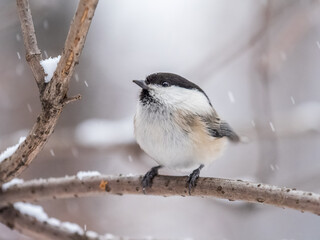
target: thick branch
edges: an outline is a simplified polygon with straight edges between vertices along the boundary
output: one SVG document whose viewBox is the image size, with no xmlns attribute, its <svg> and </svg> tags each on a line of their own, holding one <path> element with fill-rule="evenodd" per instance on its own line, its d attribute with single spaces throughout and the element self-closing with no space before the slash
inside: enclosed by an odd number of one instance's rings
<svg viewBox="0 0 320 240">
<path fill-rule="evenodd" d="M 119 195 L 126 194 L 143 194 L 140 182 L 143 177 L 124 177 L 102 176 L 89 177 L 80 179 L 75 176 L 71 177 L 43 179 L 39 180 L 34 180 L 15 185 L 7 189 L 0 194 L 0 203 L 10 203 L 18 201 L 36 201 L 48 199 L 53 199 L 68 198 L 84 196 L 93 196 L 107 194 L 115 194 Z M 235 180 L 215 178 L 199 178 L 197 187 L 191 192 L 192 196 L 213 197 L 231 200 L 240 200 L 250 202 L 263 203 L 276 206 L 292 208 L 301 211 L 311 212 L 315 214 L 320 214 L 320 195 L 315 193 L 305 192 L 294 189 L 282 187 L 278 187 L 264 184 L 252 183 L 239 180 Z M 152 188 L 147 190 L 147 195 L 174 196 L 180 195 L 183 196 L 188 196 L 188 191 L 186 185 L 187 177 L 163 176 L 157 176 L 154 180 Z"/>
<path fill-rule="evenodd" d="M 33 73 L 35 79 L 40 91 L 42 91 L 44 86 L 44 78 L 45 74 L 40 62 L 42 59 L 41 51 L 39 49 L 37 43 L 33 21 L 28 0 L 17 0 L 17 4 L 18 12 L 20 20 L 26 54 L 26 59 Z"/>
<path fill-rule="evenodd" d="M 6 182 L 20 174 L 32 161 L 42 149 L 53 131 L 64 106 L 68 102 L 67 93 L 69 81 L 74 70 L 75 65 L 78 61 L 81 53 L 98 0 L 81 0 L 71 25 L 62 56 L 54 76 L 51 82 L 45 86 L 44 92 L 40 91 L 40 96 L 42 104 L 42 111 L 38 117 L 36 122 L 26 139 L 12 156 L 3 160 L 0 165 L 0 183 Z M 39 50 L 36 43 L 30 8 L 27 0 L 17 0 L 21 23 L 27 54 L 27 60 L 31 55 L 34 62 L 39 61 L 41 58 Z M 40 70 L 32 67 L 33 71 L 43 71 L 42 67 Z M 38 83 L 39 72 L 37 72 L 35 76 Z M 43 74 L 41 73 L 41 81 L 43 81 Z M 38 63 L 34 63 L 36 66 Z"/>
</svg>

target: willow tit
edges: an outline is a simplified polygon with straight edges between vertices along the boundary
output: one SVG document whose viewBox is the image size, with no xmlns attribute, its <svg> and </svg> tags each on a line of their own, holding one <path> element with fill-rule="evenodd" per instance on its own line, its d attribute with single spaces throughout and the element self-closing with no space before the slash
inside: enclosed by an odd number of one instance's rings
<svg viewBox="0 0 320 240">
<path fill-rule="evenodd" d="M 227 138 L 234 142 L 239 142 L 239 137 L 225 121 L 221 120 L 213 107 L 206 93 L 197 85 L 178 75 L 170 73 L 157 73 L 149 75 L 145 80 L 134 80 L 132 81 L 142 88 L 140 95 L 134 120 L 134 130 L 136 139 L 140 147 L 152 158 L 159 164 L 146 173 L 142 181 L 143 192 L 147 187 L 151 187 L 153 178 L 158 174 L 158 169 L 165 167 L 176 170 L 183 171 L 193 171 L 189 176 L 187 183 L 189 190 L 189 195 L 192 188 L 196 186 L 196 182 L 202 168 L 210 163 L 220 155 L 226 144 Z"/>
</svg>

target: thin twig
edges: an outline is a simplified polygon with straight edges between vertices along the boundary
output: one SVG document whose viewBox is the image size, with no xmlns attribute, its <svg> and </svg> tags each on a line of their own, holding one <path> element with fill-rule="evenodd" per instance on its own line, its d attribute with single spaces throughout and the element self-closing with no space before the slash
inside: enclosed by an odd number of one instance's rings
<svg viewBox="0 0 320 240">
<path fill-rule="evenodd" d="M 98 0 L 80 0 L 79 4 L 69 31 L 63 52 L 56 71 L 50 83 L 46 85 L 43 91 L 40 88 L 40 97 L 42 105 L 42 111 L 38 117 L 35 124 L 23 143 L 19 147 L 15 153 L 1 162 L 0 167 L 0 183 L 6 182 L 19 175 L 32 161 L 42 149 L 53 131 L 65 104 L 64 100 L 67 99 L 67 94 L 69 81 L 74 71 L 75 64 L 78 63 L 80 55 L 84 45 L 85 40 Z M 39 50 L 36 43 L 30 8 L 27 0 L 17 0 L 17 5 L 19 10 L 20 20 L 23 32 L 24 40 L 26 46 L 27 58 L 32 62 L 40 61 L 41 57 Z M 43 73 L 34 73 L 36 80 L 39 86 L 38 81 L 43 81 Z M 40 70 L 35 67 L 31 67 L 33 71 Z"/>
<path fill-rule="evenodd" d="M 45 74 L 40 62 L 42 59 L 41 51 L 39 49 L 37 43 L 34 26 L 30 9 L 29 2 L 28 0 L 17 0 L 17 7 L 20 20 L 25 49 L 26 51 L 26 59 L 32 71 L 40 92 L 42 92 L 44 87 L 44 78 Z"/>
<path fill-rule="evenodd" d="M 143 195 L 141 184 L 141 176 L 130 177 L 126 176 L 114 177 L 116 176 L 101 176 L 89 177 L 80 179 L 75 176 L 70 177 L 33 180 L 12 186 L 7 189 L 0 194 L 0 203 L 10 203 L 18 201 L 38 201 L 48 199 L 54 199 L 69 198 L 85 196 L 93 196 L 107 194 L 115 194 L 119 195 L 128 194 L 138 194 Z M 320 214 L 320 195 L 315 193 L 300 191 L 293 188 L 279 187 L 263 184 L 253 183 L 239 180 L 235 180 L 215 178 L 199 178 L 196 188 L 192 190 L 191 196 L 212 197 L 231 200 L 229 201 L 240 200 L 249 202 L 262 203 L 282 207 L 286 207 L 302 211 L 311 212 L 315 214 Z M 154 180 L 152 188 L 147 189 L 147 195 L 172 196 L 188 196 L 188 190 L 186 186 L 187 177 L 165 176 L 157 176 Z"/>
<path fill-rule="evenodd" d="M 81 100 L 82 96 L 79 94 L 76 95 L 71 97 L 69 97 L 65 99 L 64 98 L 64 103 L 65 105 L 76 101 Z"/>
<path fill-rule="evenodd" d="M 56 70 L 52 79 L 45 90 L 43 98 L 44 102 L 49 102 L 55 106 L 60 106 L 64 99 L 66 99 L 66 95 L 68 90 L 70 80 L 73 74 L 75 65 L 79 63 L 79 58 L 84 45 L 87 34 L 98 2 L 98 0 L 81 0 L 78 5 L 77 10 L 70 27 L 61 58 L 59 62 Z M 54 92 L 59 94 L 51 94 Z"/>
</svg>

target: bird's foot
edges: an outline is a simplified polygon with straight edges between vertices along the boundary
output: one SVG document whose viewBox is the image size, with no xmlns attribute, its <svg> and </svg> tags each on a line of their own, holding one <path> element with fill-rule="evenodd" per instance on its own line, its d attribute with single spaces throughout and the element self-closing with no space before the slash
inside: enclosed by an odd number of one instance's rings
<svg viewBox="0 0 320 240">
<path fill-rule="evenodd" d="M 190 196 L 191 194 L 191 190 L 196 186 L 198 178 L 199 178 L 200 172 L 200 171 L 204 166 L 202 163 L 199 168 L 196 169 L 190 174 L 188 179 L 187 182 L 189 193 Z"/>
<path fill-rule="evenodd" d="M 152 185 L 153 178 L 158 175 L 158 170 L 163 166 L 157 166 L 152 168 L 144 175 L 144 176 L 141 183 L 142 185 L 143 193 L 145 193 L 145 189 L 148 187 L 151 187 Z"/>
</svg>

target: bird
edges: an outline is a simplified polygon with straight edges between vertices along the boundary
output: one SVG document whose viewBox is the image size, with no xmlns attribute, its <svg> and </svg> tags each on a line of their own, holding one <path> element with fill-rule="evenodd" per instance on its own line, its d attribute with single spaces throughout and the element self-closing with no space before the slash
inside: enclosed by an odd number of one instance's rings
<svg viewBox="0 0 320 240">
<path fill-rule="evenodd" d="M 202 168 L 208 165 L 214 160 L 220 156 L 225 148 L 228 139 L 232 142 L 239 142 L 240 138 L 234 131 L 227 122 L 221 119 L 213 107 L 206 93 L 196 84 L 179 75 L 172 73 L 159 72 L 148 75 L 145 80 L 133 80 L 141 89 L 134 119 L 134 134 L 137 142 L 141 149 L 159 164 L 152 168 L 146 173 L 141 182 L 144 193 L 147 188 L 151 188 L 154 177 L 158 175 L 158 170 L 163 167 L 182 172 L 191 172 L 187 179 L 186 186 L 191 194 L 192 189 L 195 187 Z"/>
</svg>

